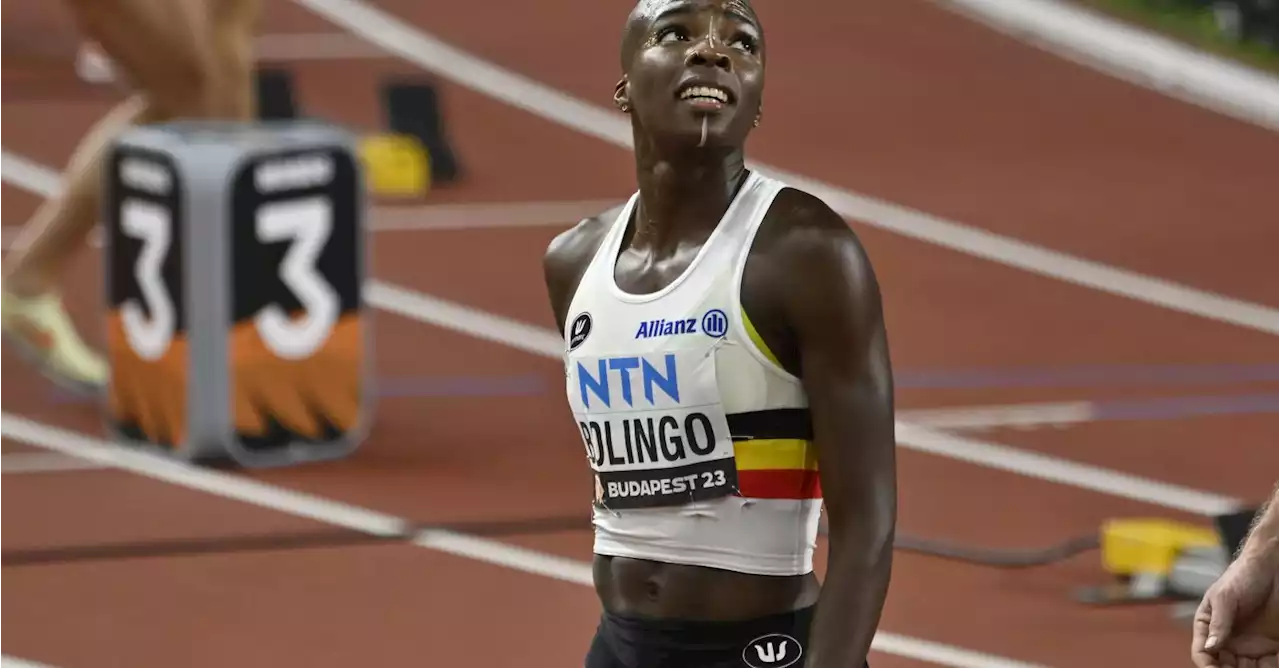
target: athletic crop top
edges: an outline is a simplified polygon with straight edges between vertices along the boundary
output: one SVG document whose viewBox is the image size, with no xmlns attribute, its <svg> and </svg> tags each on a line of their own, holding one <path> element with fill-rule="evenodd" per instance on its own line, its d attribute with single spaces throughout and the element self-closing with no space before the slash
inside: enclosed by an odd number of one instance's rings
<svg viewBox="0 0 1280 668">
<path fill-rule="evenodd" d="M 822 499 L 807 401 L 799 379 L 782 368 L 754 329 L 740 305 L 740 285 L 748 253 L 761 221 L 783 184 L 752 171 L 718 225 L 685 272 L 665 288 L 650 294 L 625 293 L 614 280 L 615 263 L 639 195 L 633 195 L 606 235 L 580 281 L 565 322 L 567 396 L 595 478 L 594 553 L 766 575 L 799 575 L 811 572 Z"/>
</svg>

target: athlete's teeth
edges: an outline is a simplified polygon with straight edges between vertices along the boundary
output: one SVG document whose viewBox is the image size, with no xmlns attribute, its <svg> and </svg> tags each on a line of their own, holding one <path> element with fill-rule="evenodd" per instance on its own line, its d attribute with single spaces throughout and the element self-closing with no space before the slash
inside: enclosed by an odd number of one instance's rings
<svg viewBox="0 0 1280 668">
<path fill-rule="evenodd" d="M 723 91 L 713 88 L 702 86 L 696 86 L 685 90 L 681 97 L 685 99 L 694 98 L 707 98 L 716 100 L 722 102 L 727 102 L 727 96 Z"/>
</svg>

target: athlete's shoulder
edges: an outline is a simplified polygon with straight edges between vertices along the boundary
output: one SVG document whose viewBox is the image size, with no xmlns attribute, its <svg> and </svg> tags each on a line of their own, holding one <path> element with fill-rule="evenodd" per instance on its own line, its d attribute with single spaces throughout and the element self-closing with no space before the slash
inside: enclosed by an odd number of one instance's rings
<svg viewBox="0 0 1280 668">
<path fill-rule="evenodd" d="M 564 315 L 586 269 L 612 225 L 626 206 L 625 202 L 599 214 L 584 219 L 572 227 L 556 235 L 547 246 L 543 259 L 544 277 L 551 305 L 559 326 L 563 327 Z"/>
<path fill-rule="evenodd" d="M 820 198 L 805 191 L 788 186 L 779 191 L 766 215 L 763 232 L 767 230 L 768 246 L 771 256 L 804 266 L 813 261 L 869 267 L 869 261 L 859 238 L 847 221 Z"/>
<path fill-rule="evenodd" d="M 779 190 L 766 216 L 784 219 L 787 229 L 802 230 L 806 234 L 824 233 L 856 239 L 846 221 L 824 201 L 815 195 L 791 186 L 784 186 Z"/>
<path fill-rule="evenodd" d="M 789 278 L 785 281 L 786 292 L 791 311 L 809 311 L 830 318 L 832 309 L 847 310 L 863 315 L 880 308 L 879 285 L 866 250 L 848 222 L 817 196 L 788 186 L 779 192 L 766 217 L 770 232 L 766 252 L 771 262 L 779 273 Z"/>
<path fill-rule="evenodd" d="M 860 335 L 879 321 L 880 298 L 878 285 L 867 255 L 851 225 L 820 198 L 797 188 L 784 187 L 775 195 L 753 241 L 741 283 L 741 299 L 757 330 L 788 370 L 799 377 L 804 373 L 800 361 L 817 346 L 835 346 Z"/>
<path fill-rule="evenodd" d="M 544 254 L 544 265 L 547 269 L 572 268 L 589 262 L 613 223 L 626 205 L 624 202 L 601 213 L 586 218 L 555 236 L 548 245 Z"/>
</svg>

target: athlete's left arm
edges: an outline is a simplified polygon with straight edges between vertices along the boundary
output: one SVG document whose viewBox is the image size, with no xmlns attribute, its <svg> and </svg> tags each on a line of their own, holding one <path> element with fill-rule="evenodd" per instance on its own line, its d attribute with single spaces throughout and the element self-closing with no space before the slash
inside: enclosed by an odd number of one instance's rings
<svg viewBox="0 0 1280 668">
<path fill-rule="evenodd" d="M 828 524 L 828 565 L 811 632 L 808 668 L 851 668 L 863 666 L 882 611 L 889 584 L 896 519 L 896 477 L 893 384 L 879 287 L 865 251 L 845 221 L 815 198 L 791 213 L 791 229 L 781 247 L 793 277 L 786 299 L 790 324 L 800 356 L 799 366 L 810 406 Z"/>
</svg>

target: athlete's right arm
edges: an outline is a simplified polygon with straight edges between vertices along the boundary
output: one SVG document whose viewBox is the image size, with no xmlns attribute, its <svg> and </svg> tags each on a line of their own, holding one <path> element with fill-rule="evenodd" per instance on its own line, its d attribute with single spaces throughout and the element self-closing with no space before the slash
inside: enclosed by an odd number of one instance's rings
<svg viewBox="0 0 1280 668">
<path fill-rule="evenodd" d="M 1233 665 L 1224 655 L 1230 654 L 1239 659 L 1249 658 L 1261 666 L 1274 666 L 1278 650 L 1277 621 L 1280 612 L 1277 608 L 1277 492 L 1273 490 L 1271 497 L 1255 517 L 1255 523 L 1236 558 L 1205 593 L 1193 619 L 1192 663 L 1199 668 L 1217 668 Z"/>
<path fill-rule="evenodd" d="M 623 204 L 601 214 L 583 220 L 573 227 L 559 234 L 550 242 L 543 259 L 544 278 L 552 311 L 556 321 L 557 330 L 563 335 L 567 313 L 582 276 L 613 221 L 618 217 Z"/>
<path fill-rule="evenodd" d="M 1241 556 L 1257 558 L 1276 559 L 1280 534 L 1280 520 L 1278 516 L 1277 502 L 1278 498 L 1277 492 L 1280 488 L 1279 486 L 1273 490 L 1269 499 L 1255 517 L 1254 524 L 1241 550 Z"/>
</svg>

